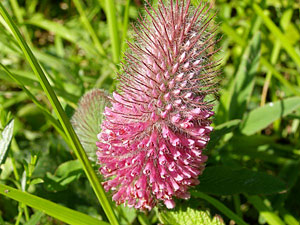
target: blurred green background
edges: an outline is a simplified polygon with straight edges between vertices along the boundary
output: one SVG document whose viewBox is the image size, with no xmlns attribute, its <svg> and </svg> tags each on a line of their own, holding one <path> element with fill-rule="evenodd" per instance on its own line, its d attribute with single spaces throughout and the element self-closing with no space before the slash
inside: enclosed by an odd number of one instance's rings
<svg viewBox="0 0 300 225">
<path fill-rule="evenodd" d="M 276 177 L 277 181 L 263 182 L 257 174 L 258 186 L 247 186 L 245 190 L 230 191 L 230 185 L 237 182 L 233 177 L 229 184 L 206 180 L 208 186 L 213 185 L 225 191 L 212 190 L 198 189 L 204 192 L 211 194 L 250 224 L 299 224 L 300 212 L 300 140 L 300 82 L 300 0 L 266 0 L 262 1 L 240 0 L 215 0 L 213 10 L 218 12 L 214 22 L 219 24 L 219 36 L 224 36 L 219 44 L 223 48 L 216 58 L 222 58 L 222 69 L 220 94 L 215 107 L 216 111 L 213 126 L 217 128 L 205 153 L 210 157 L 206 167 L 227 166 L 232 169 L 246 168 L 250 171 L 257 171 Z M 126 40 L 132 40 L 133 30 L 130 24 L 135 23 L 139 13 L 144 14 L 143 6 L 145 2 L 141 0 L 68 0 L 64 1 L 54 0 L 2 0 L 3 4 L 19 27 L 24 37 L 45 71 L 48 78 L 67 114 L 71 118 L 81 96 L 92 88 L 101 88 L 111 92 L 116 88 L 117 83 L 114 79 L 119 69 L 123 54 L 127 47 Z M 15 127 L 10 151 L 1 169 L 0 179 L 2 183 L 21 189 L 25 187 L 28 192 L 88 214 L 100 219 L 106 218 L 83 172 L 74 161 L 76 157 L 59 134 L 55 130 L 49 120 L 20 87 L 4 70 L 0 68 L 0 132 L 4 129 L 10 118 L 14 117 Z M 33 73 L 17 43 L 8 30 L 0 16 L 0 62 L 24 84 L 42 105 L 51 111 L 51 107 L 36 77 Z M 0 195 L 0 224 L 14 224 L 18 217 L 20 224 L 26 224 L 26 216 L 20 215 L 21 206 L 16 202 Z M 158 224 L 158 219 L 155 212 L 144 214 L 118 206 L 117 211 L 122 224 Z M 196 208 L 209 209 L 212 215 L 219 214 L 227 224 L 234 224 L 223 213 L 203 199 L 198 201 L 193 198 L 187 203 Z M 41 213 L 39 224 L 64 224 Z M 56 169 L 67 163 L 72 163 L 72 169 L 60 172 Z M 276 186 L 281 182 L 285 183 L 284 190 Z M 249 189 L 261 186 L 261 192 Z M 35 210 L 29 209 L 28 216 L 34 215 Z M 227 177 L 227 173 L 215 175 Z M 27 168 L 32 168 L 33 173 L 29 173 Z M 29 184 L 22 187 L 22 181 Z"/>
</svg>

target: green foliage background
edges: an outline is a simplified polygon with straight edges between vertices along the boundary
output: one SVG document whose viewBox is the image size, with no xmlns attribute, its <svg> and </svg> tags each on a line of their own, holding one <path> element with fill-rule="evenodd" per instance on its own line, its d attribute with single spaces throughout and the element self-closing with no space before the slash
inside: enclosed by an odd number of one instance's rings
<svg viewBox="0 0 300 225">
<path fill-rule="evenodd" d="M 300 219 L 300 178 L 300 2 L 296 0 L 216 0 L 211 2 L 218 13 L 215 21 L 220 24 L 219 32 L 223 37 L 219 45 L 223 48 L 216 58 L 223 58 L 220 94 L 215 107 L 214 130 L 205 153 L 209 158 L 205 172 L 199 177 L 201 184 L 192 191 L 192 198 L 188 201 L 177 201 L 177 210 L 167 211 L 161 207 L 145 214 L 137 211 L 112 204 L 114 213 L 109 211 L 110 193 L 103 197 L 96 174 L 97 166 L 93 161 L 90 168 L 81 153 L 81 148 L 68 125 L 81 97 L 92 88 L 101 88 L 111 93 L 117 84 L 114 79 L 127 46 L 126 40 L 132 38 L 133 31 L 129 23 L 135 23 L 139 12 L 143 13 L 144 2 L 140 0 L 42 0 L 2 0 L 2 4 L 19 28 L 25 40 L 43 69 L 39 72 L 47 77 L 64 111 L 59 112 L 59 104 L 48 100 L 52 93 L 46 94 L 43 89 L 45 84 L 39 80 L 27 62 L 31 57 L 24 55 L 17 40 L 11 33 L 7 21 L 0 17 L 0 181 L 0 224 L 101 224 L 100 220 L 112 223 L 115 214 L 119 224 L 224 224 L 232 224 L 234 220 L 238 224 L 283 224 L 296 225 Z M 195 6 L 198 1 L 192 1 Z"/>
</svg>

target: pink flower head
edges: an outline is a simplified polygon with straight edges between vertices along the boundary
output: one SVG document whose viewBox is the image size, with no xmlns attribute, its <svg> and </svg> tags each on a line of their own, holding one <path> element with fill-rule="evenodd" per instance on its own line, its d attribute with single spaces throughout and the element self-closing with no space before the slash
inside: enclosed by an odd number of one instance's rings
<svg viewBox="0 0 300 225">
<path fill-rule="evenodd" d="M 141 30 L 136 30 L 136 43 L 129 43 L 130 51 L 126 55 L 126 63 L 122 65 L 123 73 L 119 76 L 120 84 L 118 92 L 114 92 L 111 101 L 112 107 L 104 109 L 106 118 L 102 125 L 102 132 L 98 135 L 97 150 L 98 161 L 101 166 L 100 171 L 108 180 L 103 183 L 106 191 L 114 190 L 113 199 L 118 204 L 123 203 L 142 210 L 149 210 L 162 201 L 168 209 L 175 206 L 174 197 L 185 199 L 190 197 L 188 187 L 199 184 L 198 177 L 203 171 L 207 157 L 201 153 L 209 140 L 209 135 L 212 130 L 210 118 L 213 114 L 211 101 L 206 98 L 216 91 L 216 83 L 215 78 L 218 74 L 217 66 L 218 62 L 211 59 L 212 55 L 218 51 L 213 51 L 216 26 L 211 29 L 211 20 L 215 17 L 208 14 L 211 6 L 201 5 L 196 9 L 192 8 L 189 1 L 174 2 L 170 0 L 167 4 L 159 3 L 158 9 L 154 10 L 151 6 L 145 8 L 147 13 L 147 19 L 139 19 Z"/>
</svg>

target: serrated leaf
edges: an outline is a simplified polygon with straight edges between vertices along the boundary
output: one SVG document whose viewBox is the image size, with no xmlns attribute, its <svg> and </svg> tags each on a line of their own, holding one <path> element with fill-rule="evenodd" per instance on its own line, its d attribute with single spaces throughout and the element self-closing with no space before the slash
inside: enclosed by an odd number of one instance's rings
<svg viewBox="0 0 300 225">
<path fill-rule="evenodd" d="M 213 131 L 210 136 L 210 140 L 207 146 L 207 149 L 211 149 L 215 147 L 223 136 L 228 133 L 232 132 L 237 126 L 239 123 L 240 125 L 241 120 L 237 119 L 235 120 L 229 121 L 219 125 L 215 127 Z"/>
<path fill-rule="evenodd" d="M 200 182 L 196 189 L 199 191 L 211 194 L 220 195 L 230 195 L 243 193 L 256 195 L 257 194 L 268 194 L 277 193 L 286 190 L 286 184 L 280 179 L 262 172 L 258 172 L 252 171 L 248 169 L 243 168 L 239 169 L 233 169 L 227 166 L 216 166 L 206 168 L 203 173 L 199 178 Z"/>
<path fill-rule="evenodd" d="M 90 160 L 95 161 L 96 159 L 96 149 L 97 151 L 96 142 L 98 141 L 97 136 L 101 131 L 101 125 L 103 117 L 103 111 L 106 105 L 107 106 L 109 101 L 105 92 L 101 90 L 97 89 L 93 89 L 85 94 L 81 99 L 78 106 L 77 110 L 73 116 L 71 121 L 75 131 L 79 138 L 81 143 L 83 146 Z"/>
<path fill-rule="evenodd" d="M 260 55 L 260 48 L 261 42 L 260 33 L 257 33 L 252 39 L 249 43 L 244 52 L 239 66 L 237 72 L 235 76 L 233 91 L 232 97 L 230 103 L 230 119 L 241 119 L 247 107 L 248 102 L 249 102 L 254 85 L 255 78 L 256 72 L 258 68 Z"/>
<path fill-rule="evenodd" d="M 261 107 L 255 109 L 250 112 L 241 125 L 241 131 L 243 134 L 250 135 L 254 134 L 254 133 L 263 129 L 276 120 L 287 115 L 295 110 L 300 107 L 300 97 L 291 97 L 280 101 L 272 102 L 265 105 Z"/>
<path fill-rule="evenodd" d="M 220 216 L 216 216 L 212 219 L 209 211 L 204 211 L 195 209 L 188 207 L 181 208 L 177 210 L 167 211 L 166 211 L 159 214 L 159 218 L 163 224 L 170 225 L 220 225 L 224 225 L 224 223 Z"/>
<path fill-rule="evenodd" d="M 11 120 L 5 127 L 1 134 L 0 139 L 0 166 L 3 163 L 6 156 L 8 152 L 9 147 L 13 136 L 14 120 Z"/>
</svg>

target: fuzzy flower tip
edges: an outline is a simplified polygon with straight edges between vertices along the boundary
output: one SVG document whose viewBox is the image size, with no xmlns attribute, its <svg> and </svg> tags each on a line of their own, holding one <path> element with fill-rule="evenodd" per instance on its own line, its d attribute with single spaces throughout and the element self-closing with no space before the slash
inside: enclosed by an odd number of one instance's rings
<svg viewBox="0 0 300 225">
<path fill-rule="evenodd" d="M 216 26 L 212 27 L 211 22 L 214 16 L 209 14 L 211 7 L 207 4 L 200 4 L 198 8 L 192 8 L 189 1 L 177 1 L 169 0 L 167 5 L 159 1 L 158 9 L 154 10 L 150 4 L 146 7 L 146 17 L 138 19 L 141 30 L 136 30 L 136 43 L 129 43 L 130 49 L 127 53 L 125 62 L 122 67 L 123 71 L 119 76 L 120 84 L 118 92 L 113 93 L 111 100 L 112 108 L 105 108 L 106 119 L 102 124 L 102 132 L 98 135 L 97 150 L 98 161 L 101 166 L 100 171 L 107 180 L 103 184 L 106 191 L 113 190 L 113 199 L 118 204 L 123 204 L 143 210 L 150 210 L 159 203 L 164 203 L 167 208 L 175 208 L 174 197 L 186 199 L 190 197 L 188 187 L 199 184 L 198 177 L 203 171 L 207 157 L 201 153 L 209 140 L 209 135 L 212 130 L 210 118 L 213 114 L 212 109 L 211 95 L 216 92 L 216 78 L 219 73 L 217 67 L 219 63 L 210 58 L 219 50 L 214 50 Z"/>
</svg>

